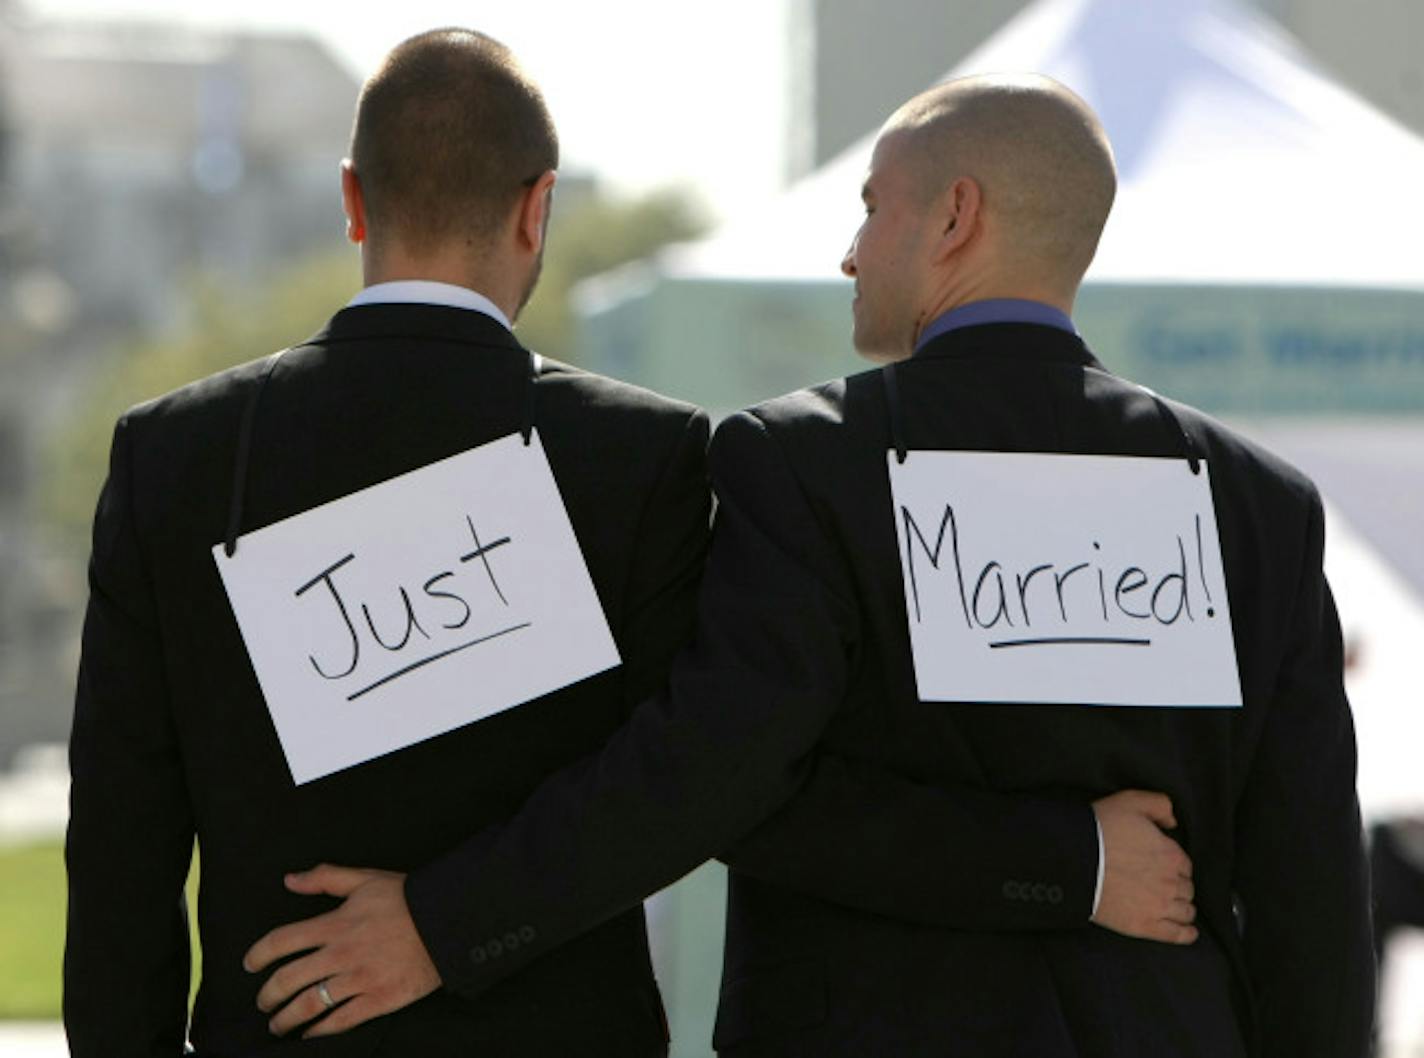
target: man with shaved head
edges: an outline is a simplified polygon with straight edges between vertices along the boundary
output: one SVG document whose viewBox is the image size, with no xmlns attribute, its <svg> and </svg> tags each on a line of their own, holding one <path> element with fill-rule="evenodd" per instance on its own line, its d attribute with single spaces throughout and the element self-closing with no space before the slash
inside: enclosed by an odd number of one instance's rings
<svg viewBox="0 0 1424 1058">
<path fill-rule="evenodd" d="M 1197 941 L 1181 948 L 1140 944 L 1099 930 L 1034 937 L 963 936 L 934 949 L 923 938 L 827 913 L 816 943 L 843 950 L 852 936 L 896 967 L 863 990 L 875 996 L 861 1007 L 851 973 L 825 972 L 825 995 L 857 995 L 780 1050 L 752 1031 L 741 1054 L 852 1054 L 855 1047 L 820 1044 L 869 1020 L 898 1045 L 862 1053 L 1355 1056 L 1367 1053 L 1373 1003 L 1368 896 L 1356 797 L 1354 729 L 1343 689 L 1340 629 L 1322 567 L 1323 513 L 1316 489 L 1301 473 L 1196 412 L 1115 377 L 1093 357 L 1071 323 L 1073 304 L 1112 206 L 1116 181 L 1110 144 L 1091 108 L 1064 86 L 1038 76 L 987 76 L 947 82 L 911 100 L 890 117 L 876 143 L 863 189 L 866 217 L 841 265 L 854 282 L 854 344 L 886 368 L 753 409 L 744 428 L 783 452 L 790 477 L 837 538 L 873 525 L 881 542 L 893 533 L 884 483 L 886 440 L 900 463 L 918 451 L 1000 452 L 1179 458 L 1186 474 L 1208 471 L 1230 608 L 1241 707 L 1233 709 L 988 706 L 954 707 L 945 725 L 986 784 L 1001 789 L 1143 786 L 1170 795 L 1183 845 L 1193 859 Z M 817 950 L 789 906 L 773 921 L 767 894 L 751 891 L 740 943 L 729 945 L 724 1014 L 742 1007 L 782 963 Z M 859 577 L 890 581 L 898 570 L 883 556 L 849 560 Z M 909 1026 L 919 1026 L 935 1046 L 916 1051 Z"/>
<path fill-rule="evenodd" d="M 1114 198 L 1116 179 L 1111 149 L 1095 116 L 1077 97 L 1045 77 L 981 77 L 940 86 L 906 103 L 888 120 L 875 147 L 863 195 L 868 217 L 842 267 L 856 281 L 855 348 L 879 361 L 909 356 L 929 325 L 950 308 L 1002 296 L 1005 292 L 1068 312 L 1094 253 Z M 911 269 L 917 252 L 934 254 L 933 264 L 947 264 L 952 253 L 955 268 Z M 861 256 L 871 257 L 867 275 L 856 266 Z M 937 216 L 942 226 L 937 230 L 928 223 Z"/>
<path fill-rule="evenodd" d="M 1361 850 L 1352 723 L 1343 688 L 1339 624 L 1322 570 L 1323 518 L 1319 496 L 1304 475 L 1198 413 L 1115 377 L 1094 358 L 1071 324 L 1071 310 L 1112 205 L 1116 177 L 1109 143 L 1094 113 L 1068 89 L 1044 77 L 999 75 L 949 82 L 911 100 L 890 117 L 875 146 L 863 191 L 866 216 L 841 266 L 855 282 L 855 347 L 886 368 L 762 406 L 719 430 L 719 443 L 735 428 L 782 452 L 788 476 L 838 539 L 857 529 L 893 536 L 884 479 L 887 439 L 898 463 L 920 451 L 1001 452 L 1180 458 L 1184 474 L 1208 471 L 1234 635 L 1241 704 L 1237 709 L 985 706 L 946 708 L 945 726 L 985 783 L 998 788 L 1142 786 L 1167 792 L 1192 863 L 1199 938 L 1187 948 L 1146 945 L 1097 930 L 1031 938 L 961 935 L 943 944 L 818 908 L 774 907 L 772 894 L 750 888 L 740 914 L 734 892 L 723 1013 L 768 1008 L 780 965 L 820 950 L 872 952 L 879 979 L 823 959 L 824 996 L 844 999 L 779 1026 L 798 1042 L 778 1048 L 774 1014 L 751 1026 L 737 1054 L 1310 1055 L 1347 1057 L 1366 1054 L 1373 1008 L 1367 885 Z M 857 576 L 889 582 L 899 570 L 883 555 L 848 560 Z M 858 1031 L 891 1047 L 844 1045 Z M 917 1051 L 914 1031 L 935 1044 Z"/>
<path fill-rule="evenodd" d="M 862 191 L 866 216 L 841 265 L 854 282 L 854 345 L 883 368 L 764 403 L 721 424 L 712 446 L 712 470 L 723 500 L 762 497 L 756 528 L 817 587 L 802 619 L 899 692 L 837 720 L 822 744 L 948 785 L 962 782 L 992 790 L 1105 792 L 1125 786 L 1165 791 L 1176 817 L 1168 822 L 1192 859 L 1192 943 L 1155 945 L 1100 929 L 1005 933 L 985 918 L 980 929 L 947 930 L 914 888 L 914 853 L 881 845 L 885 862 L 847 868 L 824 850 L 838 838 L 828 811 L 820 844 L 805 837 L 818 822 L 796 802 L 732 851 L 726 959 L 716 1042 L 731 1055 L 1297 1056 L 1354 1058 L 1367 1052 L 1374 1001 L 1367 886 L 1355 789 L 1355 742 L 1343 682 L 1339 625 L 1322 571 L 1323 515 L 1316 489 L 1297 471 L 1200 414 L 1111 375 L 1075 332 L 1070 313 L 1113 203 L 1116 181 L 1110 144 L 1091 108 L 1064 86 L 1040 76 L 982 76 L 945 83 L 905 103 L 882 128 Z M 1102 689 L 1111 709 L 1048 687 L 1026 701 L 999 694 L 991 704 L 914 689 L 931 667 L 910 640 L 912 559 L 968 545 L 950 507 L 937 539 L 913 535 L 893 481 L 918 453 L 1033 453 L 1049 475 L 1062 454 L 1097 457 L 1093 466 L 1156 457 L 1180 466 L 1179 488 L 1208 472 L 1233 629 L 1239 708 L 1159 707 Z M 1034 647 L 1065 683 L 1087 650 L 1094 668 L 1112 670 L 1116 643 L 1033 638 L 1026 628 L 994 646 Z M 844 877 L 841 900 L 828 903 L 798 883 L 787 861 L 816 859 Z M 985 566 L 963 617 L 988 628 L 979 608 Z M 1023 575 L 1014 598 L 1029 623 Z M 1111 602 L 1129 613 L 1121 578 Z M 875 700 L 852 676 L 850 696 Z M 884 893 L 881 907 L 865 900 L 867 886 Z"/>
<path fill-rule="evenodd" d="M 535 971 L 549 948 L 616 913 L 718 849 L 730 867 L 725 962 L 714 1046 L 740 1058 L 974 1056 L 1212 1058 L 1252 1055 L 1356 1057 L 1368 1041 L 1372 967 L 1349 710 L 1341 687 L 1339 628 L 1321 570 L 1322 514 L 1316 491 L 1299 473 L 1199 414 L 1113 376 L 1090 353 L 1070 322 L 1073 303 L 1111 207 L 1115 181 L 1110 147 L 1093 113 L 1066 88 L 1040 77 L 987 77 L 947 83 L 907 103 L 882 130 L 863 189 L 867 216 L 842 265 L 855 282 L 854 345 L 884 367 L 782 397 L 728 418 L 716 431 L 709 457 L 719 509 L 692 645 L 675 662 L 667 690 L 639 707 L 596 755 L 547 779 L 516 814 L 409 874 L 405 890 L 418 923 L 444 894 L 459 893 L 443 935 L 421 926 L 445 988 L 476 997 Z M 1004 686 L 957 694 L 932 684 L 978 664 L 965 649 L 916 640 L 915 555 L 952 601 L 962 542 L 950 506 L 938 529 L 912 529 L 895 491 L 905 471 L 948 453 L 1026 456 L 1041 475 L 1071 453 L 1099 478 L 1150 463 L 1170 470 L 1166 496 L 1209 494 L 1217 532 L 1198 546 L 1219 556 L 1229 594 L 1233 672 L 1217 653 L 1192 661 L 1240 688 L 1237 702 L 1199 699 L 1142 669 L 1123 690 L 1111 650 L 1151 644 L 1147 638 L 1049 636 L 1055 613 L 1038 607 L 1053 584 L 1064 623 L 1084 600 L 1071 569 L 1040 580 L 1029 621 L 1031 570 L 986 618 L 979 598 L 998 561 L 957 589 L 971 628 L 1035 627 L 1035 635 L 1001 641 Z M 402 967 L 358 936 L 367 923 L 343 913 L 268 935 L 255 949 L 261 959 L 327 951 L 326 972 L 377 981 Z M 1204 625 L 1227 603 L 1221 582 L 1210 605 L 1188 586 L 1184 544 L 1181 575 L 1161 578 L 1144 615 L 1130 569 L 1100 599 L 1135 620 Z M 539 924 L 539 940 L 508 951 L 499 939 L 522 922 Z M 1019 514 L 1012 536 L 1055 524 L 1060 510 Z M 1039 688 L 1019 698 L 1024 666 Z M 1010 499 L 1033 508 L 1031 489 Z"/>
</svg>

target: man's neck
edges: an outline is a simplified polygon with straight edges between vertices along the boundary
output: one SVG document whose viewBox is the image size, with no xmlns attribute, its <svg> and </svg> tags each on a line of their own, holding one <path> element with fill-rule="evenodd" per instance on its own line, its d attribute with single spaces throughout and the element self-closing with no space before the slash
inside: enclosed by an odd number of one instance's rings
<svg viewBox="0 0 1424 1058">
<path fill-rule="evenodd" d="M 508 330 L 513 330 L 513 323 L 499 306 L 479 292 L 466 287 L 429 280 L 396 280 L 366 286 L 348 302 L 348 307 L 371 305 L 414 304 L 443 306 L 479 312 L 489 316 Z"/>
<path fill-rule="evenodd" d="M 1024 282 L 1021 278 L 1011 281 L 1000 280 L 993 277 L 982 277 L 944 288 L 917 317 L 913 344 L 918 345 L 925 328 L 951 311 L 965 306 L 988 301 L 1010 301 L 1033 302 L 1053 308 L 1071 317 L 1076 292 L 1066 293 L 1060 288 L 1038 283 Z"/>
<path fill-rule="evenodd" d="M 367 249 L 362 258 L 364 286 L 369 287 L 382 283 L 414 280 L 441 283 L 474 291 L 493 302 L 508 319 L 512 320 L 518 312 L 520 298 L 518 282 L 512 281 L 514 268 L 501 269 L 496 267 L 501 261 L 489 261 L 490 267 L 472 268 L 466 254 L 447 252 L 416 256 L 389 252 L 377 254 Z"/>
<path fill-rule="evenodd" d="M 1077 333 L 1070 316 L 1058 308 L 1039 301 L 1019 298 L 999 298 L 972 302 L 947 311 L 928 323 L 921 329 L 916 341 L 915 352 L 942 335 L 962 328 L 993 324 L 1030 324 L 1055 328 L 1071 334 Z"/>
</svg>

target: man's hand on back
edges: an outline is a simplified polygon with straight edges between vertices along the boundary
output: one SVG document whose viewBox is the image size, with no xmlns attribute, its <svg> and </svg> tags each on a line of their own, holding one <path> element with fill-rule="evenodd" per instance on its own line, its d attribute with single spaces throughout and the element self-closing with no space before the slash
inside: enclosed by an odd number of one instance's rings
<svg viewBox="0 0 1424 1058">
<path fill-rule="evenodd" d="M 1197 939 L 1191 860 L 1177 843 L 1163 831 L 1177 827 L 1170 799 L 1163 794 L 1127 789 L 1092 803 L 1103 837 L 1104 874 L 1101 897 L 1092 922 L 1126 936 L 1177 944 L 1190 944 Z"/>
<path fill-rule="evenodd" d="M 280 959 L 307 952 L 274 972 L 258 994 L 258 1007 L 273 1016 L 269 1028 L 280 1036 L 325 1014 L 302 1033 L 305 1038 L 343 1032 L 370 1019 L 407 1006 L 438 988 L 441 980 L 420 939 L 404 900 L 404 874 L 324 865 L 286 878 L 287 888 L 306 895 L 326 894 L 343 898 L 341 906 L 325 914 L 273 930 L 256 943 L 243 959 L 245 968 L 256 974 Z"/>
</svg>

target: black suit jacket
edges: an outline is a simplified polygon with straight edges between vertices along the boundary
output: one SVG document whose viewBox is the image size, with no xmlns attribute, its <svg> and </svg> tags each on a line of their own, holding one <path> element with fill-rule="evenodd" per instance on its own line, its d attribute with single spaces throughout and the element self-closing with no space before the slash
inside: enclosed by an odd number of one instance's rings
<svg viewBox="0 0 1424 1058">
<path fill-rule="evenodd" d="M 195 833 L 201 853 L 199 921 L 203 966 L 190 1035 L 202 1055 L 274 1053 L 433 1055 L 662 1054 L 667 1039 L 637 904 L 547 955 L 536 969 L 477 999 L 442 993 L 342 1037 L 306 1044 L 273 1039 L 254 1000 L 263 979 L 240 968 L 245 949 L 270 929 L 334 905 L 284 891 L 282 873 L 326 862 L 407 870 L 511 812 L 546 775 L 594 750 L 663 679 L 669 660 L 688 635 L 710 518 L 705 469 L 707 419 L 697 408 L 547 361 L 537 385 L 535 419 L 624 665 L 478 723 L 304 785 L 294 787 L 209 550 L 226 532 L 240 419 L 261 371 L 260 361 L 207 379 L 126 413 L 115 431 L 110 476 L 99 503 L 73 735 L 65 1018 L 75 1056 L 178 1056 L 185 1036 L 189 973 L 182 891 Z M 345 308 L 321 333 L 282 357 L 257 406 L 242 530 L 254 529 L 521 428 L 530 358 L 506 329 L 480 313 L 420 304 Z M 514 924 L 511 945 L 531 935 Z"/>
<path fill-rule="evenodd" d="M 837 838 L 797 804 L 734 850 L 719 1045 L 737 1055 L 970 1054 L 1221 1056 L 1244 1053 L 1351 1058 L 1366 1053 L 1373 1003 L 1367 888 L 1356 800 L 1354 730 L 1343 689 L 1339 624 L 1321 568 L 1324 526 L 1318 493 L 1299 472 L 1188 407 L 1169 405 L 1105 371 L 1076 338 L 1048 328 L 1002 325 L 950 332 L 897 369 L 908 448 L 1184 456 L 1183 429 L 1210 467 L 1245 707 L 1234 710 L 961 705 L 917 701 L 885 466 L 888 403 L 877 371 L 766 404 L 720 430 L 714 445 L 714 480 L 738 491 L 747 475 L 804 498 L 804 528 L 777 515 L 768 532 L 816 535 L 814 576 L 857 620 L 849 642 L 860 654 L 847 679 L 848 708 L 826 732 L 826 748 L 874 760 L 931 784 L 968 783 L 1000 791 L 1076 791 L 1093 797 L 1131 786 L 1169 793 L 1194 870 L 1202 938 L 1187 949 L 1132 941 L 1096 929 L 1032 937 L 946 929 L 934 892 L 914 884 L 912 860 L 892 882 L 873 870 L 852 874 L 847 899 L 882 914 L 866 915 L 807 897 L 785 865 L 817 856 Z"/>
<path fill-rule="evenodd" d="M 892 439 L 881 372 L 869 372 L 785 397 L 729 419 L 716 432 L 710 458 L 720 508 L 693 646 L 675 664 L 668 693 L 641 707 L 599 756 L 548 780 L 516 818 L 413 874 L 406 887 L 419 923 L 439 917 L 446 982 L 472 993 L 490 985 L 534 953 L 481 957 L 479 938 L 499 935 L 511 922 L 540 921 L 549 940 L 603 919 L 695 858 L 698 840 L 722 839 L 732 871 L 717 1047 L 731 1055 L 1288 1056 L 1355 1058 L 1365 1050 L 1373 993 L 1366 886 L 1354 785 L 1354 734 L 1342 686 L 1339 626 L 1321 569 L 1323 525 L 1319 496 L 1303 475 L 1189 408 L 1164 408 L 1147 392 L 1104 371 L 1075 336 L 1038 326 L 996 325 L 948 333 L 898 369 L 908 447 L 1183 456 L 1183 429 L 1210 465 L 1245 705 L 1232 711 L 921 703 L 916 696 L 885 460 Z M 1092 877 L 1082 870 L 1092 831 L 1066 809 L 1127 786 L 1163 790 L 1172 796 L 1185 847 L 1194 860 L 1202 939 L 1185 949 L 1134 941 L 1083 924 Z M 740 834 L 801 779 L 800 792 L 748 836 Z M 460 909 L 437 917 L 435 893 L 454 891 L 464 881 Z"/>
</svg>

